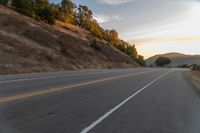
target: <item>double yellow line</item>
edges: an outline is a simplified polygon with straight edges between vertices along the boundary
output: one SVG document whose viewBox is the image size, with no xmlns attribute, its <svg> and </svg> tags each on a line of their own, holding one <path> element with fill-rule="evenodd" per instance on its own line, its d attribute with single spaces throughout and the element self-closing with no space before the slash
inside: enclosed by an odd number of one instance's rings
<svg viewBox="0 0 200 133">
<path fill-rule="evenodd" d="M 142 72 L 130 74 L 118 76 L 106 78 L 92 81 L 81 83 L 70 85 L 69 85 L 62 87 L 56 88 L 52 88 L 45 90 L 38 91 L 34 92 L 25 93 L 12 96 L 4 97 L 5 98 L 0 98 L 0 103 L 4 103 L 10 101 L 26 98 L 40 95 L 56 92 L 66 90 L 66 89 L 78 87 L 92 84 L 99 83 L 111 80 L 123 78 L 134 76 L 140 75 L 148 73 L 155 71 L 156 70 L 151 70 L 153 71 L 143 72 Z"/>
</svg>

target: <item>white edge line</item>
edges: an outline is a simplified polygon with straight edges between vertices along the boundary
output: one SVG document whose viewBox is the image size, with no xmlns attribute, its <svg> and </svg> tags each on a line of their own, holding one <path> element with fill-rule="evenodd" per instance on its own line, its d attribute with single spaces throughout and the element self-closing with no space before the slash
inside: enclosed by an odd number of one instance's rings
<svg viewBox="0 0 200 133">
<path fill-rule="evenodd" d="M 126 103 L 131 99 L 141 92 L 146 88 L 152 84 L 166 75 L 170 72 L 170 71 L 160 76 L 148 84 L 143 87 L 139 90 L 127 98 L 116 106 L 107 112 L 102 116 L 100 117 L 90 125 L 82 130 L 80 133 L 87 133 L 95 127 L 100 123 L 106 118 L 110 115 L 115 111 L 125 104 Z"/>
</svg>

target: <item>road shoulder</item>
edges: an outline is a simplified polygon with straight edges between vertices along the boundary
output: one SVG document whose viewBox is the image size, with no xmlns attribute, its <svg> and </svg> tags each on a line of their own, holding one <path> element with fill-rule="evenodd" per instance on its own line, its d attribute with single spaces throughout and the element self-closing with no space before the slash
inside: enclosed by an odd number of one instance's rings
<svg viewBox="0 0 200 133">
<path fill-rule="evenodd" d="M 186 80 L 188 80 L 191 85 L 192 85 L 194 89 L 197 93 L 200 98 L 200 72 L 198 71 L 185 71 L 184 73 Z"/>
</svg>

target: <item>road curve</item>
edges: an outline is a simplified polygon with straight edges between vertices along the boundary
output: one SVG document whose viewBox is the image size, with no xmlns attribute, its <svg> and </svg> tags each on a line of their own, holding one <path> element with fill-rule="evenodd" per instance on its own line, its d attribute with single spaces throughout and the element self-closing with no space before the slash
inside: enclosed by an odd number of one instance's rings
<svg viewBox="0 0 200 133">
<path fill-rule="evenodd" d="M 0 133 L 89 133 L 163 133 L 200 133 L 200 100 L 198 96 L 190 85 L 185 79 L 183 73 L 186 70 L 178 69 L 158 69 L 138 68 L 136 69 L 124 69 L 102 70 L 97 70 L 75 71 L 32 74 L 11 75 L 7 76 L 0 76 Z"/>
</svg>

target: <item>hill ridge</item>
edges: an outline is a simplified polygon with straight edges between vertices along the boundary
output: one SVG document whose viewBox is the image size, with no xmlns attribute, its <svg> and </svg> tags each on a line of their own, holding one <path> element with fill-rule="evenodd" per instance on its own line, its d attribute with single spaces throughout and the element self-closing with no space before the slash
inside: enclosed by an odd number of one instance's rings
<svg viewBox="0 0 200 133">
<path fill-rule="evenodd" d="M 33 19 L 18 13 L 13 10 L 2 5 L 0 5 L 0 71 L 1 74 L 30 72 L 52 71 L 66 70 L 87 69 L 110 68 L 117 68 L 138 67 L 139 65 L 135 62 L 127 55 L 112 46 L 107 45 L 100 40 L 96 38 L 89 37 L 89 32 L 83 29 L 76 27 L 77 29 L 73 28 L 73 26 L 68 25 L 61 22 L 57 21 L 55 25 L 51 26 L 42 22 L 38 22 Z"/>
<path fill-rule="evenodd" d="M 146 58 L 146 65 L 149 66 L 153 65 L 154 67 L 155 63 L 154 65 L 155 60 L 159 57 L 166 57 L 171 59 L 172 60 L 172 64 L 170 65 L 175 66 L 186 64 L 189 65 L 196 64 L 200 64 L 200 55 L 191 55 L 182 53 L 174 52 L 169 52 L 171 53 L 159 54 L 158 54 L 148 58 L 147 60 Z"/>
</svg>

